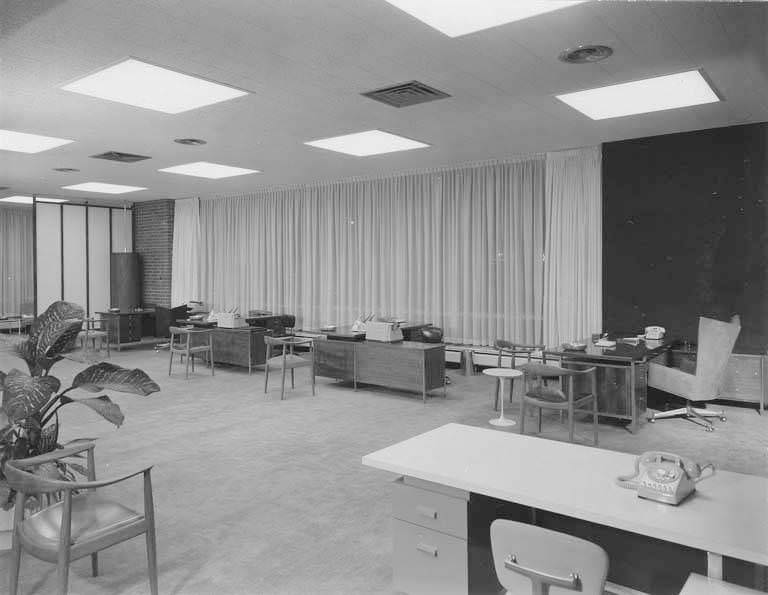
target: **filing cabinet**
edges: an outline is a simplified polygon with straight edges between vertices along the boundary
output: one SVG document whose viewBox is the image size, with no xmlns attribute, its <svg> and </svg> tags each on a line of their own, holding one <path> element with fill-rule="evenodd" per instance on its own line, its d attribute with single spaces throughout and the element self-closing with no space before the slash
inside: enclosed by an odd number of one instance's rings
<svg viewBox="0 0 768 595">
<path fill-rule="evenodd" d="M 394 585 L 395 592 L 415 595 L 439 592 L 443 594 L 467 594 L 468 588 L 467 506 L 469 493 L 411 478 L 399 478 L 393 485 L 393 523 L 394 545 L 393 563 Z"/>
</svg>

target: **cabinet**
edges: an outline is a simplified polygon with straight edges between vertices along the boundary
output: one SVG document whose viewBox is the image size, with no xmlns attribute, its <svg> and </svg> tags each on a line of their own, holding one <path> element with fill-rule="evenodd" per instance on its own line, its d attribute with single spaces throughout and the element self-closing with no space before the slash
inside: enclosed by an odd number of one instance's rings
<svg viewBox="0 0 768 595">
<path fill-rule="evenodd" d="M 393 485 L 393 567 L 395 591 L 412 595 L 437 593 L 446 594 L 466 594 L 468 590 L 467 506 L 469 494 L 463 491 L 411 478 L 399 478 Z"/>
<path fill-rule="evenodd" d="M 264 340 L 264 335 L 269 332 L 266 328 L 247 327 L 229 329 L 225 328 L 212 328 L 213 357 L 215 362 L 247 367 L 250 375 L 254 366 L 264 364 L 266 359 L 266 348 Z"/>
</svg>

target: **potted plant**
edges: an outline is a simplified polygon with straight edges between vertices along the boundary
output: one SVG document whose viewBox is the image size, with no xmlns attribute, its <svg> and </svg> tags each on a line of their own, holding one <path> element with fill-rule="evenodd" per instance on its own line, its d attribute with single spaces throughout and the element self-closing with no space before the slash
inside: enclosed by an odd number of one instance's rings
<svg viewBox="0 0 768 595">
<path fill-rule="evenodd" d="M 46 453 L 61 447 L 59 443 L 59 409 L 72 403 L 88 407 L 119 428 L 124 418 L 119 406 L 106 395 L 79 398 L 70 396 L 71 391 L 76 389 L 93 393 L 109 390 L 146 396 L 159 390 L 159 386 L 141 369 L 130 370 L 107 362 L 93 364 L 77 374 L 69 387 L 61 391 L 61 381 L 50 374 L 51 368 L 74 348 L 77 337 L 82 328 L 85 313 L 81 307 L 72 303 L 61 301 L 54 303 L 34 321 L 28 338 L 15 346 L 15 352 L 27 365 L 29 374 L 15 368 L 6 373 L 0 370 L 0 504 L 0 508 L 7 510 L 13 506 L 14 495 L 5 482 L 3 471 L 5 462 L 10 459 L 24 458 Z M 64 479 L 73 478 L 75 473 L 83 473 L 84 469 L 76 464 L 58 464 L 40 471 Z"/>
</svg>

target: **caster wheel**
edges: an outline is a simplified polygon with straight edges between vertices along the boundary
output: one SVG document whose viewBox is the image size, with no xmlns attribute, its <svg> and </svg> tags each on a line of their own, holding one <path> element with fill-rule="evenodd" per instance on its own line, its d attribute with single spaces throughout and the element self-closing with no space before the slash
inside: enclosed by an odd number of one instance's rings
<svg viewBox="0 0 768 595">
<path fill-rule="evenodd" d="M 724 422 L 726 421 L 726 417 L 724 416 L 723 416 L 719 418 L 720 420 L 720 421 Z"/>
<path fill-rule="evenodd" d="M 714 427 L 712 426 L 707 426 L 706 429 L 707 432 L 712 432 L 714 431 Z"/>
<path fill-rule="evenodd" d="M 651 423 L 655 423 L 655 418 L 651 417 L 650 417 L 646 420 Z"/>
</svg>

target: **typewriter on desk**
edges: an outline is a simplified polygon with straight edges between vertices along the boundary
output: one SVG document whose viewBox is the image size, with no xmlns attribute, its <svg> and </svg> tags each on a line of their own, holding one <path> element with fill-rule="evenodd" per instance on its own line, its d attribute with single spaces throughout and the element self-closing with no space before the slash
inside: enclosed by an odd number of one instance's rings
<svg viewBox="0 0 768 595">
<path fill-rule="evenodd" d="M 403 340 L 403 334 L 398 322 L 376 321 L 371 321 L 366 324 L 366 340 L 372 341 L 389 342 L 397 342 Z"/>
</svg>

